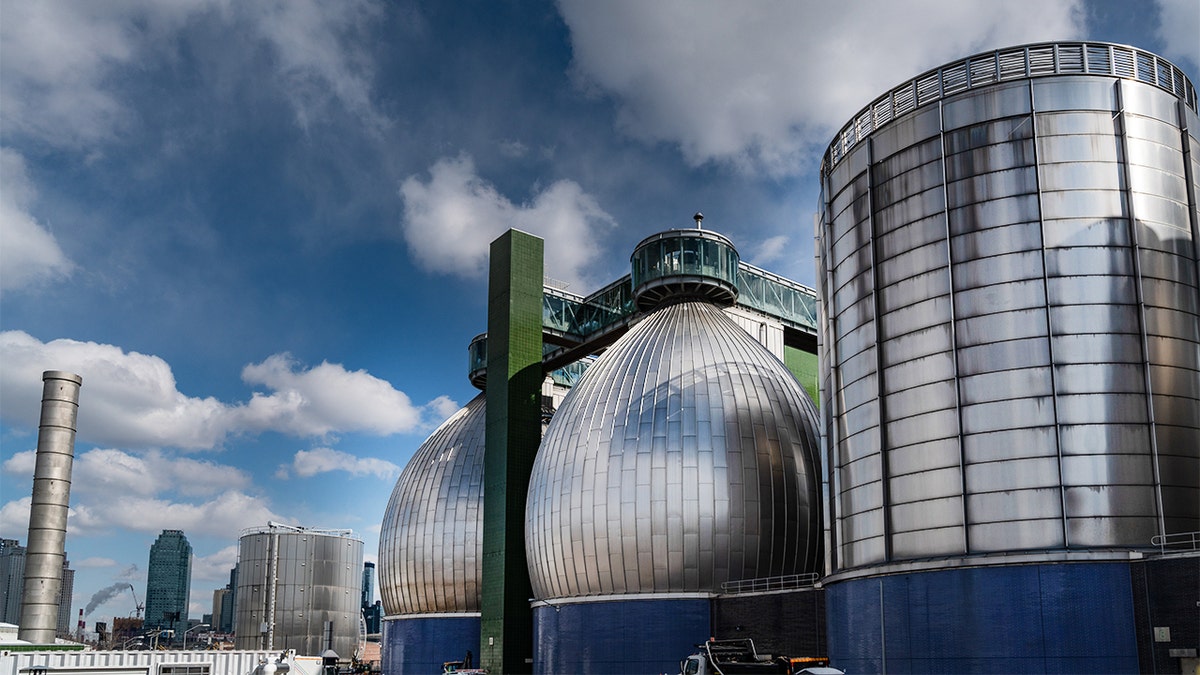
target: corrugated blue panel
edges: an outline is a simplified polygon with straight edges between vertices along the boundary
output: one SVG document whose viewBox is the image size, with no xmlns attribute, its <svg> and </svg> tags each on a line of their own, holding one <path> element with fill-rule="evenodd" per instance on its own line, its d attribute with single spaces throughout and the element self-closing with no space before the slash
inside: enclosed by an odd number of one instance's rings
<svg viewBox="0 0 1200 675">
<path fill-rule="evenodd" d="M 852 673 L 888 673 L 1137 672 L 1138 662 L 1129 565 L 1122 563 L 1073 563 L 946 570 L 855 580 L 832 584 L 827 587 L 829 652 L 833 665 Z"/>
<path fill-rule="evenodd" d="M 535 673 L 546 675 L 573 673 L 595 675 L 678 672 L 680 660 L 694 652 L 694 646 L 710 637 L 710 607 L 707 599 L 679 599 L 675 600 L 624 600 L 535 607 L 534 614 Z"/>
<path fill-rule="evenodd" d="M 382 671 L 388 675 L 423 675 L 442 672 L 442 664 L 447 661 L 462 660 L 469 649 L 472 653 L 474 664 L 479 665 L 480 617 L 459 617 L 417 618 L 384 621 L 381 649 Z"/>
<path fill-rule="evenodd" d="M 878 580 L 862 580 L 834 584 L 826 587 L 828 650 L 832 664 L 848 673 L 871 673 L 882 672 L 882 653 L 881 594 Z"/>
</svg>

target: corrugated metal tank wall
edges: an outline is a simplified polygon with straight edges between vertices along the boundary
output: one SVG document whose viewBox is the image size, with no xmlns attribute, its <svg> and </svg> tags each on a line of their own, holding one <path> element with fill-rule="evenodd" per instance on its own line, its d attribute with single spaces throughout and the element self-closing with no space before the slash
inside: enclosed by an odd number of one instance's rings
<svg viewBox="0 0 1200 675">
<path fill-rule="evenodd" d="M 1200 296 L 1197 273 L 1197 202 L 1200 149 L 1195 90 L 1178 69 L 1148 53 L 1113 45 L 1071 43 L 1022 47 L 981 55 L 920 76 L 878 100 L 842 131 L 822 166 L 822 221 L 818 227 L 822 316 L 822 412 L 831 471 L 835 571 L 909 559 L 1024 550 L 1148 547 L 1156 534 L 1200 530 Z"/>
<path fill-rule="evenodd" d="M 363 542 L 352 537 L 309 531 L 265 528 L 242 535 L 240 542 L 235 632 L 237 649 L 295 649 L 299 654 L 319 656 L 324 648 L 323 633 L 326 622 L 333 622 L 333 650 L 343 659 L 352 658 L 358 646 Z M 274 627 L 263 627 L 274 605 Z M 274 575 L 274 593 L 270 592 Z"/>
</svg>

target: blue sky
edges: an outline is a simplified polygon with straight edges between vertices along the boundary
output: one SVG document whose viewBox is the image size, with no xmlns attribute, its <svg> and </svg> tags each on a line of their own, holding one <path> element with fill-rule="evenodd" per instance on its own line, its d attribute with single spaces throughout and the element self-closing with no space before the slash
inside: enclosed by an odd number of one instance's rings
<svg viewBox="0 0 1200 675">
<path fill-rule="evenodd" d="M 212 590 L 225 584 L 240 530 L 272 519 L 314 527 L 351 528 L 365 540 L 368 560 L 374 560 L 383 511 L 398 472 L 430 431 L 475 393 L 466 379 L 466 345 L 485 325 L 487 243 L 511 226 L 547 238 L 547 275 L 584 294 L 628 271 L 628 254 L 641 238 L 706 213 L 705 225 L 731 236 L 745 260 L 810 285 L 819 157 L 837 129 L 871 99 L 909 76 L 978 51 L 1040 40 L 1091 39 L 1133 44 L 1171 59 L 1195 80 L 1200 69 L 1200 9 L 1194 0 L 1144 2 L 1050 0 L 767 2 L 377 2 L 366 0 L 16 2 L 0 0 L 0 536 L 26 540 L 42 370 L 65 369 L 84 376 L 67 547 L 76 575 L 74 616 L 100 589 L 128 580 L 143 594 L 149 545 L 163 528 L 183 529 L 194 547 L 191 616 L 211 611 Z M 128 591 L 94 607 L 87 624 L 133 613 Z"/>
</svg>

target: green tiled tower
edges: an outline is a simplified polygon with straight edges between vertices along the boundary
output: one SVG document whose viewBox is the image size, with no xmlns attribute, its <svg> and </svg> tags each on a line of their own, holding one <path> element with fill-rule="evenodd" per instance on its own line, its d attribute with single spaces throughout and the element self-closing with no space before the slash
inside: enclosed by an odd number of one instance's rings
<svg viewBox="0 0 1200 675">
<path fill-rule="evenodd" d="M 488 300 L 486 443 L 484 466 L 484 514 L 480 664 L 493 673 L 527 673 L 532 671 L 532 612 L 528 604 L 532 595 L 525 555 L 524 526 L 526 496 L 531 470 L 541 437 L 540 390 L 542 379 L 542 324 L 543 242 L 540 238 L 512 229 L 491 243 Z"/>
</svg>

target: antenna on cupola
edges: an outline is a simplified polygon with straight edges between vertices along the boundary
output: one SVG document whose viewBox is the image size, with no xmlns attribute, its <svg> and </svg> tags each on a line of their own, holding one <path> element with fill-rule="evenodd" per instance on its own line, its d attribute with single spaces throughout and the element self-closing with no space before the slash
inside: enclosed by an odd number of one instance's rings
<svg viewBox="0 0 1200 675">
<path fill-rule="evenodd" d="M 701 212 L 696 212 L 693 217 L 696 223 L 698 229 L 702 229 L 702 222 L 704 217 Z"/>
</svg>

